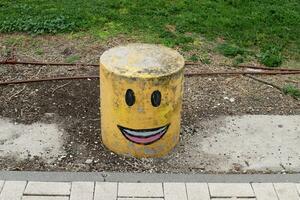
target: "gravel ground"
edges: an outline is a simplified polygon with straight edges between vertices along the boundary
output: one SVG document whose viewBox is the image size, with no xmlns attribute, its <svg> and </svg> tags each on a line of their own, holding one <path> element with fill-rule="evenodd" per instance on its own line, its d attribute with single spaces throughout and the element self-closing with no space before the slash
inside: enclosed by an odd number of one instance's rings
<svg viewBox="0 0 300 200">
<path fill-rule="evenodd" d="M 175 158 L 180 163 L 181 157 L 187 153 L 172 154 L 160 159 L 137 159 L 120 156 L 110 152 L 102 144 L 100 139 L 99 106 L 99 84 L 97 79 L 87 80 L 79 80 L 57 81 L 4 86 L 0 86 L 0 117 L 7 118 L 18 124 L 31 124 L 39 122 L 51 124 L 52 123 L 58 124 L 65 133 L 63 147 L 66 154 L 59 156 L 49 163 L 42 158 L 37 156 L 17 161 L 12 157 L 1 157 L 0 162 L 0 170 L 27 170 L 50 171 L 102 171 L 135 172 L 212 172 L 205 170 L 205 166 L 211 163 L 204 163 L 204 168 L 198 169 L 192 169 L 187 166 L 181 167 L 173 163 Z M 186 140 L 203 129 L 201 122 L 225 115 L 266 114 L 293 115 L 300 115 L 300 101 L 286 95 L 274 88 L 243 76 L 219 77 L 194 77 L 186 78 L 185 85 L 182 118 L 182 140 Z M 112 39 L 104 44 L 87 38 L 70 38 L 63 36 L 32 37 L 19 35 L 13 36 L 1 35 L 0 45 L 1 51 L 0 60 L 13 57 L 18 60 L 63 62 L 71 58 L 80 58 L 77 62 L 97 63 L 100 56 L 104 50 L 116 45 L 127 43 L 132 41 L 122 38 Z M 92 67 L 40 66 L 0 65 L 0 81 L 29 79 L 58 76 L 87 75 L 98 75 L 98 68 Z M 194 66 L 187 66 L 185 71 L 212 71 L 227 70 L 228 59 L 210 52 L 212 63 L 208 65 Z M 264 79 L 280 86 L 291 81 L 300 87 L 299 82 L 299 76 L 261 77 Z M 9 41 L 16 37 L 22 37 L 20 43 L 12 45 Z M 185 143 L 181 141 L 175 152 L 185 151 L 181 146 Z"/>
</svg>

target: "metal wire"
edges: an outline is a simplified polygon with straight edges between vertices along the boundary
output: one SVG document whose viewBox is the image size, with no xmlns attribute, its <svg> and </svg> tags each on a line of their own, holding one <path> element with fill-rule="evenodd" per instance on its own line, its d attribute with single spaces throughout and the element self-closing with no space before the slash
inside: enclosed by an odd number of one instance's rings
<svg viewBox="0 0 300 200">
<path fill-rule="evenodd" d="M 0 61 L 0 64 L 9 65 L 20 65 L 18 64 L 25 65 L 40 65 L 57 66 L 86 66 L 99 67 L 99 64 L 80 63 L 65 63 L 47 62 L 36 62 L 20 61 L 8 60 L 6 61 Z M 265 70 L 279 71 L 300 71 L 300 70 L 296 69 L 282 68 L 274 68 L 260 67 L 248 65 L 239 65 L 236 67 L 248 68 Z M 185 65 L 200 65 L 203 63 L 191 62 L 185 62 Z"/>
<path fill-rule="evenodd" d="M 278 71 L 258 72 L 249 72 L 241 71 L 237 72 L 233 71 L 228 71 L 230 72 L 188 72 L 184 74 L 186 77 L 205 76 L 221 76 L 228 75 L 226 76 L 239 75 L 287 75 L 300 74 L 300 71 L 294 72 L 293 70 L 292 72 L 286 71 Z M 59 77 L 43 78 L 39 79 L 21 80 L 16 80 L 10 81 L 0 82 L 0 86 L 2 86 L 16 84 L 32 83 L 50 81 L 68 80 L 83 79 L 97 79 L 100 77 L 96 75 L 93 76 L 83 76 L 63 77 Z"/>
</svg>

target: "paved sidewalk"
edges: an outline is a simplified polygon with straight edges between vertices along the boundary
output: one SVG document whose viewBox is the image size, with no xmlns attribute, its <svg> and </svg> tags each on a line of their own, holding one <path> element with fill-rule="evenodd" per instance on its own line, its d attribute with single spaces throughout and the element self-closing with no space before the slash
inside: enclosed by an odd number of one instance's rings
<svg viewBox="0 0 300 200">
<path fill-rule="evenodd" d="M 300 187 L 299 174 L 279 175 L 213 175 L 197 174 L 193 175 L 155 174 L 96 173 L 87 173 L 43 172 L 0 172 L 0 200 L 226 200 L 231 199 L 250 200 L 300 200 Z M 296 182 L 288 182 L 293 179 Z M 266 180 L 264 183 L 262 179 Z"/>
<path fill-rule="evenodd" d="M 235 199 L 248 200 L 252 199 L 263 200 L 300 200 L 300 184 L 288 183 L 201 183 L 183 183 L 178 182 L 160 183 L 135 183 L 101 182 L 43 182 L 21 181 L 0 181 L 0 200 L 216 200 Z"/>
</svg>

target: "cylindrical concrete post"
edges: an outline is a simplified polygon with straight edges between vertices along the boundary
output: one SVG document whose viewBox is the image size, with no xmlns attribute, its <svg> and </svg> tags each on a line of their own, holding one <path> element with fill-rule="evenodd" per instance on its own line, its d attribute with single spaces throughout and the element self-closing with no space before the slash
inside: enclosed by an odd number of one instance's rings
<svg viewBox="0 0 300 200">
<path fill-rule="evenodd" d="M 183 88 L 183 78 L 184 58 L 176 51 L 159 45 L 141 44 L 129 44 L 131 45 L 121 46 L 110 49 L 103 54 L 100 59 L 101 128 L 102 141 L 107 148 L 118 154 L 128 155 L 140 158 L 143 157 L 160 157 L 172 150 L 179 140 L 181 111 Z"/>
</svg>

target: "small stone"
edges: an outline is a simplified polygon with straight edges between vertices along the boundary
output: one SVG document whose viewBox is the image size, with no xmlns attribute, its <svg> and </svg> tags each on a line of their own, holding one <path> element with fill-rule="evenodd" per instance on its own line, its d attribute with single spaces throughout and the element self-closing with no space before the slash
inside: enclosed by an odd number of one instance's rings
<svg viewBox="0 0 300 200">
<path fill-rule="evenodd" d="M 70 48 L 65 48 L 63 52 L 61 53 L 66 56 L 70 56 L 72 53 L 72 49 Z"/>
<path fill-rule="evenodd" d="M 90 164 L 94 161 L 92 159 L 88 159 L 84 162 L 87 164 Z"/>
<path fill-rule="evenodd" d="M 237 163 L 233 163 L 233 167 L 235 171 L 241 171 L 242 165 L 241 165 Z"/>
<path fill-rule="evenodd" d="M 230 102 L 234 102 L 236 100 L 234 98 L 230 98 L 229 100 Z"/>
<path fill-rule="evenodd" d="M 55 115 L 55 113 L 46 113 L 43 115 L 47 118 L 53 118 Z"/>
<path fill-rule="evenodd" d="M 60 161 L 64 159 L 65 158 L 67 157 L 64 155 L 63 155 L 57 159 L 59 160 L 57 161 Z"/>
</svg>

